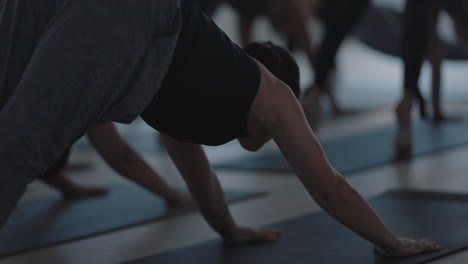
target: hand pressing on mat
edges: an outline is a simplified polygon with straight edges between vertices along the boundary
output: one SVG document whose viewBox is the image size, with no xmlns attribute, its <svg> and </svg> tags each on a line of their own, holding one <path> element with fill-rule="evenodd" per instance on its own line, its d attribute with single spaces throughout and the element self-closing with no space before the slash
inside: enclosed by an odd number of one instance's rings
<svg viewBox="0 0 468 264">
<path fill-rule="evenodd" d="M 161 133 L 161 141 L 165 146 L 171 158 L 186 182 L 189 189 L 201 213 L 209 224 L 223 239 L 226 245 L 232 246 L 236 246 L 271 242 L 276 240 L 280 234 L 279 230 L 271 229 L 257 230 L 238 226 L 230 213 L 220 184 L 217 176 L 209 163 L 205 153 L 200 145 L 181 142 Z"/>
<path fill-rule="evenodd" d="M 421 239 L 419 240 L 407 238 L 399 238 L 400 245 L 395 248 L 387 248 L 385 249 L 377 247 L 375 249 L 376 252 L 380 254 L 385 256 L 396 257 L 402 257 L 416 255 L 429 252 L 440 250 L 441 246 L 432 241 L 428 239 Z"/>
<path fill-rule="evenodd" d="M 280 231 L 275 229 L 253 230 L 255 229 L 236 227 L 233 231 L 228 234 L 224 235 L 223 236 L 224 243 L 229 246 L 236 246 L 253 244 L 266 243 L 275 241 L 280 235 Z"/>
</svg>

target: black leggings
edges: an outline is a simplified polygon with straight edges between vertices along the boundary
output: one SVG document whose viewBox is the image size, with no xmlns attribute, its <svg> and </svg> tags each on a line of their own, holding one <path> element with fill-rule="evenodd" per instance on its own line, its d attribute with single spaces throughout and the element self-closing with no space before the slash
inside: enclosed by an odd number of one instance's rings
<svg viewBox="0 0 468 264">
<path fill-rule="evenodd" d="M 314 64 L 315 78 L 315 84 L 321 89 L 326 89 L 326 83 L 329 73 L 334 67 L 336 55 L 341 44 L 357 22 L 369 4 L 370 0 L 356 0 L 352 1 L 346 0 L 324 0 L 319 11 L 319 15 L 325 26 L 325 33 L 324 38 L 320 47 Z M 228 0 L 232 7 L 237 11 L 252 18 L 256 16 L 267 15 L 268 11 L 268 0 Z M 203 8 L 208 11 L 220 3 L 220 0 L 198 0 Z"/>
<path fill-rule="evenodd" d="M 402 51 L 402 57 L 404 65 L 404 89 L 419 93 L 418 84 L 422 66 L 428 51 L 432 27 L 432 22 L 434 18 L 441 9 L 445 9 L 451 16 L 463 16 L 463 0 L 407 0 L 406 5 L 404 20 Z"/>
<path fill-rule="evenodd" d="M 324 0 L 322 6 L 319 11 L 319 15 L 323 22 L 325 28 L 325 32 L 323 40 L 318 51 L 314 67 L 315 73 L 315 84 L 319 89 L 326 90 L 327 88 L 326 83 L 329 73 L 333 69 L 338 49 L 355 24 L 359 21 L 359 19 L 369 4 L 370 0 L 357 0 L 353 1 L 345 0 Z"/>
</svg>

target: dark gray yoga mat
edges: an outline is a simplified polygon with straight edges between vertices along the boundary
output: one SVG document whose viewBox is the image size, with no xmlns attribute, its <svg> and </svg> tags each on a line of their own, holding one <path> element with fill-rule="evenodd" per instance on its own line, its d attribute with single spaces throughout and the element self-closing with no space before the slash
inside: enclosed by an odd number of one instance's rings
<svg viewBox="0 0 468 264">
<path fill-rule="evenodd" d="M 328 158 L 333 166 L 341 173 L 346 174 L 359 170 L 370 168 L 392 162 L 394 158 L 393 140 L 396 128 L 392 126 L 382 128 L 323 142 L 323 146 Z M 445 150 L 454 147 L 466 144 L 468 143 L 468 119 L 456 120 L 436 125 L 429 121 L 415 120 L 413 127 L 414 142 L 413 143 L 413 157 Z M 216 168 L 231 169 L 260 170 L 277 171 L 290 171 L 291 169 L 288 163 L 281 153 L 277 152 L 265 154 L 259 154 L 249 158 L 243 158 L 222 163 L 215 164 Z"/>
<path fill-rule="evenodd" d="M 272 264 L 344 264 L 413 264 L 426 262 L 468 247 L 468 229 L 465 225 L 468 221 L 468 196 L 428 192 L 397 191 L 384 194 L 369 201 L 389 227 L 397 234 L 405 237 L 430 238 L 441 244 L 443 249 L 434 253 L 425 254 L 409 258 L 387 258 L 376 255 L 371 244 L 350 231 L 323 212 L 311 214 L 272 225 L 282 230 L 282 234 L 278 241 L 274 243 L 241 247 L 228 249 L 224 247 L 219 239 L 210 241 L 187 247 L 165 252 L 152 256 L 129 262 L 133 264 L 153 264 L 160 263 L 183 264 L 251 264 L 265 263 Z"/>
<path fill-rule="evenodd" d="M 0 257 L 12 255 L 61 243 L 129 227 L 184 213 L 196 211 L 194 207 L 178 208 L 169 208 L 161 198 L 139 187 L 125 184 L 111 186 L 109 195 L 99 198 L 71 201 L 65 201 L 58 195 L 21 203 L 11 216 L 4 228 L 0 230 Z M 236 201 L 254 197 L 265 193 L 226 191 L 226 196 L 229 201 Z"/>
</svg>

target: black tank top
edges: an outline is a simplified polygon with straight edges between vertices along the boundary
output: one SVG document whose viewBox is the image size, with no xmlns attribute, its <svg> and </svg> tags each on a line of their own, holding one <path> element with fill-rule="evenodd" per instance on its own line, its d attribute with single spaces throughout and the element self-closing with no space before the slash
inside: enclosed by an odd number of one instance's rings
<svg viewBox="0 0 468 264">
<path fill-rule="evenodd" d="M 183 17 L 183 24 L 171 65 L 159 91 L 141 115 L 144 121 L 155 129 L 180 141 L 209 145 L 220 145 L 237 138 L 247 136 L 247 121 L 250 109 L 259 87 L 260 81 L 260 72 L 254 60 L 228 38 L 222 30 L 218 28 L 212 20 L 201 12 L 195 0 L 183 0 L 181 6 Z"/>
</svg>

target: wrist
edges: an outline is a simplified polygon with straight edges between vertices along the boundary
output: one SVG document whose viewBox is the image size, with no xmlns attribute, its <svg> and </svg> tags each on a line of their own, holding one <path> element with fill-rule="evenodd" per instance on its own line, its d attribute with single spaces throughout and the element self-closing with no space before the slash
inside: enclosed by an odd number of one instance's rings
<svg viewBox="0 0 468 264">
<path fill-rule="evenodd" d="M 218 230 L 217 231 L 221 237 L 225 240 L 229 240 L 235 236 L 236 232 L 239 228 L 235 223 L 229 223 L 229 224 L 222 228 L 221 228 Z"/>
<path fill-rule="evenodd" d="M 391 255 L 392 254 L 398 251 L 403 245 L 402 241 L 396 237 L 395 237 L 390 240 L 385 242 L 380 245 L 375 245 L 379 248 L 386 253 Z"/>
</svg>

